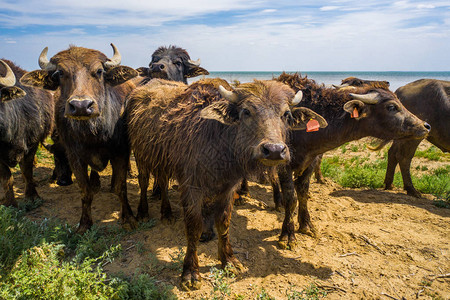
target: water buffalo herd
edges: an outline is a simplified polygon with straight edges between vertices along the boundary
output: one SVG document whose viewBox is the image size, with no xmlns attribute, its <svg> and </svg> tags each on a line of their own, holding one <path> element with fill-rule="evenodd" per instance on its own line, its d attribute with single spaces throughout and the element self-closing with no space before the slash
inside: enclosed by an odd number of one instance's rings
<svg viewBox="0 0 450 300">
<path fill-rule="evenodd" d="M 231 263 L 237 272 L 243 267 L 233 254 L 229 236 L 229 229 L 236 190 L 255 174 L 269 173 L 276 209 L 284 208 L 285 214 L 278 245 L 283 248 L 293 248 L 296 244 L 294 217 L 298 202 L 299 232 L 316 234 L 307 206 L 310 177 L 319 164 L 322 154 L 347 142 L 370 136 L 394 143 L 389 151 L 385 187 L 391 188 L 396 165 L 400 164 L 405 189 L 409 195 L 420 197 L 420 193 L 413 186 L 409 171 L 411 160 L 418 145 L 425 138 L 445 152 L 450 150 L 450 82 L 430 79 L 419 80 L 400 88 L 394 93 L 390 91 L 388 82 L 346 78 L 339 86 L 327 87 L 301 75 L 283 73 L 277 78 L 230 85 L 227 81 L 217 78 L 204 78 L 187 85 L 187 78 L 210 74 L 196 61 L 192 61 L 186 50 L 175 46 L 160 47 L 153 53 L 149 66 L 136 69 L 120 65 L 122 55 L 112 43 L 113 53 L 111 58 L 96 50 L 73 46 L 48 58 L 46 47 L 39 57 L 40 69 L 28 72 L 6 59 L 0 61 L 0 179 L 5 196 L 0 204 L 16 206 L 11 169 L 18 162 L 25 182 L 25 198 L 34 201 L 39 198 L 33 178 L 33 162 L 38 146 L 50 136 L 54 139 L 53 145 L 45 145 L 55 156 L 55 176 L 59 185 L 72 184 L 72 171 L 81 190 L 82 211 L 77 232 L 82 234 L 93 225 L 91 207 L 94 196 L 100 189 L 100 173 L 110 162 L 112 167 L 111 189 L 119 198 L 121 205 L 120 223 L 127 229 L 135 229 L 140 221 L 149 219 L 147 196 L 150 176 L 154 176 L 161 200 L 161 219 L 173 219 L 168 193 L 169 179 L 178 181 L 186 228 L 187 248 L 183 266 L 181 285 L 184 290 L 198 289 L 201 282 L 197 252 L 198 242 L 212 239 L 215 226 L 218 234 L 218 256 L 223 266 Z M 140 199 L 137 214 L 133 214 L 127 198 L 127 173 L 131 153 L 135 155 L 140 189 Z"/>
</svg>

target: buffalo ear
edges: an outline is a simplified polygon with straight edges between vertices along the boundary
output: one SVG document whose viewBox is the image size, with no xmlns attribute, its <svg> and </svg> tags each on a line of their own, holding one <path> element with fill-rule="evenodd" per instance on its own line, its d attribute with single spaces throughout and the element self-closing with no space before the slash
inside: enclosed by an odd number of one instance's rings
<svg viewBox="0 0 450 300">
<path fill-rule="evenodd" d="M 231 108 L 232 104 L 228 101 L 219 101 L 213 103 L 202 109 L 200 113 L 200 117 L 204 119 L 209 119 L 218 121 L 226 125 L 230 125 L 235 124 L 238 120 L 238 114 Z"/>
<path fill-rule="evenodd" d="M 351 117 L 357 120 L 359 120 L 367 116 L 367 105 L 363 102 L 359 100 L 351 100 L 347 102 L 346 102 L 343 108 L 346 112 L 350 113 Z"/>
<path fill-rule="evenodd" d="M 192 65 L 188 65 L 190 66 L 187 66 L 185 72 L 184 77 L 189 78 L 198 76 L 203 75 L 209 75 L 209 72 L 205 69 L 199 66 Z"/>
<path fill-rule="evenodd" d="M 121 84 L 137 76 L 138 76 L 138 71 L 130 67 L 124 66 L 119 66 L 108 70 L 107 71 L 105 75 L 105 80 L 113 86 Z"/>
<path fill-rule="evenodd" d="M 305 107 L 297 107 L 293 109 L 292 108 L 291 114 L 292 112 L 293 121 L 290 125 L 291 130 L 303 130 L 307 128 L 307 124 L 311 119 L 316 120 L 319 124 L 319 128 L 324 128 L 328 126 L 328 124 L 326 120 L 320 115 L 309 109 Z"/>
<path fill-rule="evenodd" d="M 10 87 L 6 87 L 1 89 L 0 92 L 0 102 L 5 102 L 19 98 L 21 98 L 25 96 L 26 94 L 26 92 L 22 89 L 18 87 L 14 86 Z"/>
<path fill-rule="evenodd" d="M 44 70 L 36 70 L 34 71 L 28 72 L 23 75 L 20 80 L 20 82 L 24 85 L 30 86 L 37 87 L 49 90 L 56 90 L 58 87 L 58 81 L 54 80 L 49 72 Z"/>
<path fill-rule="evenodd" d="M 144 77 L 148 77 L 149 75 L 149 71 L 150 69 L 146 67 L 140 67 L 135 70 L 137 71 L 139 76 Z"/>
</svg>

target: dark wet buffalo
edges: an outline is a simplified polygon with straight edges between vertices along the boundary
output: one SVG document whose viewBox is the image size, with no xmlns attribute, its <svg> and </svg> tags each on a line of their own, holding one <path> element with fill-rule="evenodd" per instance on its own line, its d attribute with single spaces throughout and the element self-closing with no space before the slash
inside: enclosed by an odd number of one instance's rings
<svg viewBox="0 0 450 300">
<path fill-rule="evenodd" d="M 278 207 L 284 201 L 285 217 L 279 242 L 280 247 L 293 248 L 296 242 L 293 217 L 297 202 L 299 206 L 298 219 L 300 226 L 300 232 L 307 232 L 308 228 L 315 234 L 314 226 L 311 221 L 307 205 L 310 178 L 318 155 L 335 148 L 347 142 L 369 136 L 384 139 L 393 139 L 406 138 L 423 139 L 428 133 L 431 127 L 407 110 L 393 93 L 383 88 L 374 88 L 370 86 L 359 87 L 351 90 L 342 90 L 331 88 L 327 88 L 297 74 L 292 75 L 283 74 L 275 80 L 285 83 L 297 91 L 302 90 L 304 97 L 299 106 L 310 108 L 323 116 L 327 121 L 329 125 L 323 130 L 308 133 L 297 131 L 291 132 L 290 147 L 293 154 L 290 165 L 278 168 L 278 174 L 282 196 L 274 201 Z M 274 185 L 274 195 L 279 194 L 278 187 Z M 293 182 L 292 173 L 296 177 Z M 297 194 L 297 199 L 295 199 L 295 190 Z"/>
<path fill-rule="evenodd" d="M 121 220 L 127 228 L 134 228 L 137 224 L 127 200 L 126 173 L 129 157 L 129 148 L 124 123 L 121 117 L 124 108 L 123 104 L 126 97 L 135 85 L 126 81 L 138 75 L 134 69 L 124 66 L 120 66 L 121 55 L 113 44 L 114 56 L 110 59 L 102 53 L 96 50 L 73 46 L 55 55 L 48 61 L 46 47 L 40 55 L 39 62 L 41 69 L 27 73 L 22 77 L 21 82 L 25 84 L 37 86 L 45 89 L 54 90 L 56 127 L 62 144 L 67 154 L 68 160 L 82 192 L 82 212 L 78 232 L 85 232 L 93 223 L 91 213 L 91 205 L 94 194 L 100 190 L 100 180 L 98 172 L 102 171 L 110 161 L 113 169 L 114 189 L 121 202 Z M 89 177 L 88 173 L 88 167 L 92 169 Z"/>
<path fill-rule="evenodd" d="M 13 178 L 9 169 L 15 167 L 18 162 L 25 182 L 25 200 L 35 201 L 39 198 L 33 178 L 33 165 L 35 154 L 40 143 L 44 141 L 49 134 L 51 130 L 53 122 L 53 114 L 54 106 L 51 94 L 38 88 L 28 87 L 16 82 L 16 78 L 19 78 L 27 72 L 8 60 L 0 60 L 0 177 L 0 181 L 2 185 L 5 196 L 1 204 L 14 206 L 18 206 L 15 199 L 13 187 Z"/>
<path fill-rule="evenodd" d="M 441 80 L 429 79 L 420 79 L 397 89 L 395 93 L 405 107 L 417 116 L 431 125 L 431 130 L 426 139 L 446 153 L 450 150 L 450 82 Z M 388 153 L 388 163 L 385 181 L 385 188 L 391 190 L 396 166 L 399 163 L 403 179 L 404 187 L 408 194 L 419 198 L 421 195 L 414 187 L 411 179 L 410 168 L 411 161 L 421 140 L 417 139 L 403 139 L 394 141 Z"/>
<path fill-rule="evenodd" d="M 203 75 L 207 75 L 210 73 L 205 69 L 200 66 L 200 60 L 192 61 L 187 51 L 186 50 L 176 46 L 168 46 L 170 47 L 161 46 L 152 54 L 152 58 L 148 68 L 143 67 L 138 69 L 141 76 L 152 78 L 158 78 L 187 83 L 187 78 Z"/>
<path fill-rule="evenodd" d="M 197 246 L 202 230 L 202 206 L 208 205 L 218 233 L 218 255 L 223 267 L 230 263 L 239 270 L 243 267 L 234 255 L 229 240 L 229 230 L 234 190 L 243 177 L 260 170 L 290 161 L 291 154 L 286 143 L 289 125 L 293 129 L 304 129 L 307 121 L 312 118 L 319 120 L 322 127 L 326 125 L 325 121 L 311 110 L 303 108 L 289 109 L 295 95 L 293 90 L 280 82 L 270 81 L 257 81 L 241 85 L 233 91 L 226 81 L 219 79 L 203 79 L 192 84 L 187 88 L 168 81 L 166 83 L 154 79 L 147 85 L 136 89 L 127 100 L 126 116 L 131 147 L 134 152 L 139 172 L 139 182 L 141 189 L 141 200 L 139 210 L 147 210 L 146 195 L 150 173 L 154 174 L 165 191 L 169 178 L 175 178 L 179 183 L 188 243 L 182 274 L 182 289 L 197 289 L 200 285 L 200 278 L 197 251 Z M 145 215 L 148 211 L 137 213 Z"/>
</svg>

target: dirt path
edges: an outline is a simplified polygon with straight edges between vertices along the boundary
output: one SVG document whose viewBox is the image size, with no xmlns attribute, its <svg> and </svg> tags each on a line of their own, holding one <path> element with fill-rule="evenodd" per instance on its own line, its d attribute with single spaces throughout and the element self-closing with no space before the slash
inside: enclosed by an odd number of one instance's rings
<svg viewBox="0 0 450 300">
<path fill-rule="evenodd" d="M 423 200 L 406 196 L 402 190 L 387 191 L 381 190 L 346 189 L 328 180 L 326 184 L 312 183 L 311 191 L 310 212 L 320 235 L 315 238 L 298 234 L 299 247 L 293 251 L 277 249 L 277 241 L 284 213 L 274 211 L 270 186 L 250 182 L 250 197 L 245 197 L 246 203 L 234 209 L 230 232 L 232 244 L 237 257 L 247 268 L 247 272 L 232 280 L 231 287 L 232 295 L 244 295 L 246 299 L 253 299 L 264 289 L 269 295 L 278 299 L 286 299 L 290 289 L 299 291 L 314 282 L 328 290 L 327 299 L 391 299 L 386 294 L 397 299 L 415 299 L 419 292 L 419 299 L 450 299 L 450 279 L 437 276 L 450 273 L 450 210 L 434 207 L 429 194 Z M 173 292 L 181 299 L 198 299 L 211 296 L 212 287 L 208 278 L 211 266 L 219 267 L 217 256 L 217 240 L 199 246 L 200 270 L 204 279 L 201 290 L 193 292 L 183 292 L 179 290 L 179 279 L 180 271 L 174 268 L 174 259 L 186 245 L 182 212 L 177 192 L 171 188 L 170 195 L 177 221 L 173 224 L 164 224 L 159 221 L 160 202 L 155 200 L 150 201 L 150 213 L 157 221 L 153 228 L 128 236 L 123 242 L 124 249 L 133 244 L 141 246 L 129 248 L 122 257 L 106 267 L 107 272 L 131 274 L 137 271 L 150 273 L 162 282 L 174 285 Z M 51 163 L 47 161 L 39 163 L 35 173 L 36 179 L 44 181 L 37 189 L 44 201 L 43 205 L 30 213 L 30 217 L 39 218 L 55 216 L 73 225 L 77 224 L 81 208 L 80 193 L 76 184 L 66 188 L 44 182 L 51 175 Z M 101 174 L 102 190 L 95 197 L 93 205 L 93 215 L 95 223 L 118 223 L 119 203 L 115 196 L 109 192 L 110 167 Z M 139 199 L 138 183 L 136 178 L 128 179 L 129 198 L 135 213 Z M 15 174 L 17 197 L 22 200 L 23 183 L 20 174 Z"/>
</svg>

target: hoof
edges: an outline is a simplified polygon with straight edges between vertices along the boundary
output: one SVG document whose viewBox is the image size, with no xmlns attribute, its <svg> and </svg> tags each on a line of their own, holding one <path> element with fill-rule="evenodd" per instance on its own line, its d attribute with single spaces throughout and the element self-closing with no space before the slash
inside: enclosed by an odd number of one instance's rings
<svg viewBox="0 0 450 300">
<path fill-rule="evenodd" d="M 285 250 L 294 250 L 296 249 L 298 245 L 297 246 L 297 241 L 291 241 L 281 240 L 281 238 L 278 242 L 278 248 Z"/>
<path fill-rule="evenodd" d="M 238 275 L 243 273 L 247 271 L 247 269 L 239 260 L 234 257 L 226 264 L 226 268 L 235 275 Z"/>
<path fill-rule="evenodd" d="M 131 231 L 137 229 L 138 227 L 138 223 L 135 217 L 134 216 L 130 216 L 125 220 L 123 220 L 122 225 L 123 229 L 127 231 Z"/>
<path fill-rule="evenodd" d="M 73 184 L 73 182 L 71 178 L 59 178 L 56 183 L 57 185 L 62 186 L 68 186 L 72 184 Z"/>
<path fill-rule="evenodd" d="M 89 230 L 92 225 L 93 224 L 80 224 L 76 231 L 74 232 L 81 235 L 82 235 L 87 231 Z"/>
<path fill-rule="evenodd" d="M 176 218 L 172 215 L 163 215 L 162 217 L 161 215 L 161 220 L 163 224 L 167 225 L 171 225 L 175 223 L 176 222 Z"/>
<path fill-rule="evenodd" d="M 184 279 L 181 283 L 181 288 L 183 291 L 187 291 L 198 290 L 201 288 L 201 281 L 199 280 L 188 280 L 184 281 Z"/>
<path fill-rule="evenodd" d="M 199 241 L 203 243 L 209 242 L 209 241 L 213 240 L 216 236 L 215 232 L 213 231 L 211 232 L 204 232 L 202 233 L 200 238 Z"/>
<path fill-rule="evenodd" d="M 407 193 L 407 195 L 418 198 L 422 198 L 422 194 L 416 190 L 408 190 Z"/>
<path fill-rule="evenodd" d="M 316 238 L 318 237 L 317 231 L 314 229 L 312 229 L 308 227 L 303 227 L 305 228 L 300 228 L 298 232 L 302 234 L 307 235 L 311 237 Z"/>
<path fill-rule="evenodd" d="M 144 214 L 146 213 L 142 213 L 142 214 L 138 212 L 137 216 L 137 220 L 140 222 L 145 222 L 145 223 L 150 221 L 150 218 L 148 213 Z"/>
</svg>

